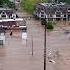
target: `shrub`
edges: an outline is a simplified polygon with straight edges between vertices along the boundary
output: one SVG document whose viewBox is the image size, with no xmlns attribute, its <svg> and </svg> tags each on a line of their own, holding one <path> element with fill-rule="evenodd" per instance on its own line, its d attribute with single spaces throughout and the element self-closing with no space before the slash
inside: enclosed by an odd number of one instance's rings
<svg viewBox="0 0 70 70">
<path fill-rule="evenodd" d="M 47 25 L 47 29 L 52 30 L 54 29 L 53 23 L 51 22 L 49 22 L 45 25 Z"/>
</svg>

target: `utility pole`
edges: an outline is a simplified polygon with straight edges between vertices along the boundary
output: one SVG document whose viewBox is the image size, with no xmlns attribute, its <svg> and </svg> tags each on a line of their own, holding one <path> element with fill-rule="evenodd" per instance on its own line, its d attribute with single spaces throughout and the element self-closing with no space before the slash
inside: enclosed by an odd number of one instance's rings
<svg viewBox="0 0 70 70">
<path fill-rule="evenodd" d="M 46 21 L 46 17 L 41 19 L 41 23 L 44 24 L 44 70 L 46 70 L 46 31 L 47 25 L 46 27 L 47 22 Z"/>
<path fill-rule="evenodd" d="M 46 25 L 47 21 L 46 23 L 46 19 L 47 18 L 43 19 L 42 20 L 45 25 L 44 32 L 44 70 L 46 70 L 46 27 L 47 29 Z"/>
</svg>

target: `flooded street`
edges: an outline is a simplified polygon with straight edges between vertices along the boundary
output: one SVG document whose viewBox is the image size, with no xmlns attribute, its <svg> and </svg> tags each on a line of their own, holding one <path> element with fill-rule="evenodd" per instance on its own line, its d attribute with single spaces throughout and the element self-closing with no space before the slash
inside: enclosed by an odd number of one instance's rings
<svg viewBox="0 0 70 70">
<path fill-rule="evenodd" d="M 26 21 L 27 29 L 27 33 L 23 32 L 22 34 L 22 31 L 15 31 L 14 29 L 13 34 L 12 36 L 8 35 L 10 34 L 9 30 L 7 33 L 6 31 L 5 38 L 5 45 L 1 46 L 0 51 L 0 70 L 43 70 L 44 66 L 44 28 L 41 24 L 41 22 L 34 19 L 25 19 Z M 48 34 L 46 35 L 47 39 L 46 37 L 47 43 L 46 41 L 47 47 L 46 45 L 47 54 L 46 52 L 47 58 L 46 56 L 47 63 L 46 68 L 47 66 L 47 70 L 67 70 L 65 69 L 69 70 L 70 69 L 69 65 L 70 67 L 70 44 L 69 33 L 68 35 L 64 34 L 64 31 L 58 27 L 56 28 L 55 26 L 54 31 L 49 32 L 45 32 Z M 33 51 L 33 55 L 32 57 L 32 53 Z"/>
</svg>

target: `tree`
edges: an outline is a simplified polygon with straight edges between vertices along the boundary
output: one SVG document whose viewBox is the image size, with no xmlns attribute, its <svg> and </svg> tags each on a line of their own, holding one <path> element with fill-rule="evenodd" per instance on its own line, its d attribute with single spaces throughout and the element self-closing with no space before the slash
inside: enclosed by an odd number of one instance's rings
<svg viewBox="0 0 70 70">
<path fill-rule="evenodd" d="M 9 0 L 0 0 L 0 5 L 7 7 L 13 8 L 14 7 L 14 3 Z"/>
<path fill-rule="evenodd" d="M 3 5 L 8 3 L 10 1 L 8 0 L 0 0 L 0 5 Z"/>
<path fill-rule="evenodd" d="M 3 3 L 3 2 L 4 1 L 0 0 L 0 5 L 4 4 Z"/>
<path fill-rule="evenodd" d="M 29 12 L 29 13 L 33 13 L 35 6 L 37 3 L 46 2 L 48 1 L 46 0 L 22 0 L 21 4 L 22 8 Z"/>
</svg>

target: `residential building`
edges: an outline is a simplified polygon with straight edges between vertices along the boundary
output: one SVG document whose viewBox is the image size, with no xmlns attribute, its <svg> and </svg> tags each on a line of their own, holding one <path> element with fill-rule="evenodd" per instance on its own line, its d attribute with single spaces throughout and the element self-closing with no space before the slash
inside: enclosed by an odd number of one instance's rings
<svg viewBox="0 0 70 70">
<path fill-rule="evenodd" d="M 51 21 L 58 20 L 70 20 L 70 5 L 63 3 L 56 4 L 54 3 L 40 3 L 36 5 L 36 10 L 34 12 L 34 16 L 40 18 L 40 19 L 45 18 L 49 20 L 53 20 Z"/>
<path fill-rule="evenodd" d="M 4 8 L 0 8 L 0 19 L 1 19 L 5 18 L 3 19 L 11 18 L 13 13 L 13 10 L 12 9 Z"/>
</svg>

